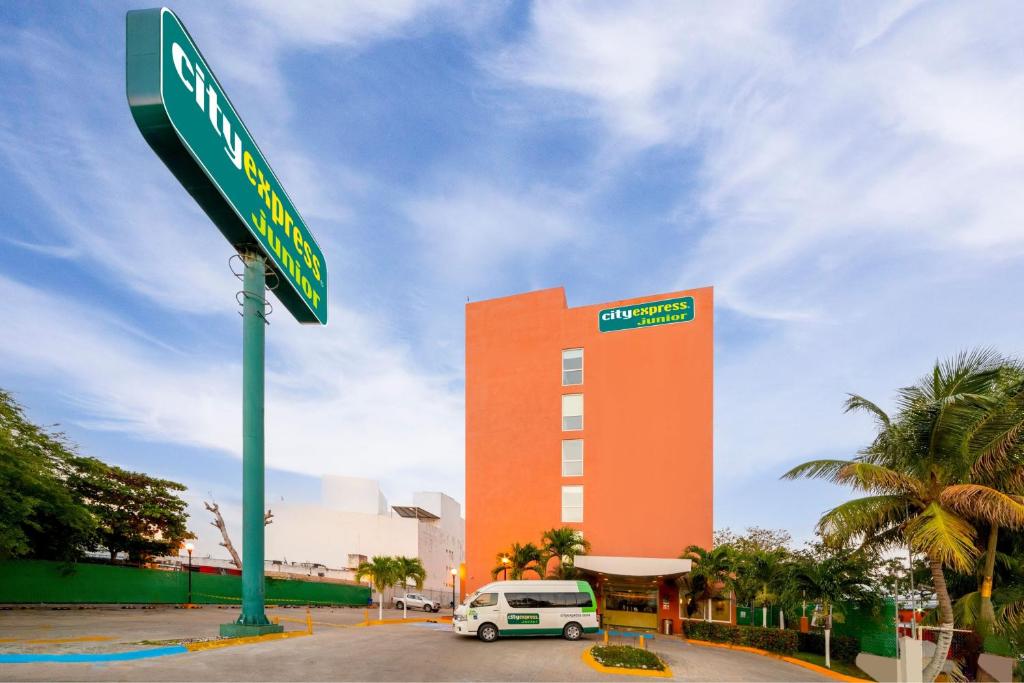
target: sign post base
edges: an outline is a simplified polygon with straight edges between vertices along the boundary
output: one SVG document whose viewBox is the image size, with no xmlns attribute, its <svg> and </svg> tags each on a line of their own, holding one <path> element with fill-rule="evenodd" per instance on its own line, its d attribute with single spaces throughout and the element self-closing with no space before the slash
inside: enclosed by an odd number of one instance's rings
<svg viewBox="0 0 1024 683">
<path fill-rule="evenodd" d="M 276 633 L 281 633 L 284 629 L 282 625 L 270 623 L 266 624 L 247 624 L 229 623 L 220 625 L 220 636 L 227 638 L 235 638 L 242 637 L 259 636 Z"/>
</svg>

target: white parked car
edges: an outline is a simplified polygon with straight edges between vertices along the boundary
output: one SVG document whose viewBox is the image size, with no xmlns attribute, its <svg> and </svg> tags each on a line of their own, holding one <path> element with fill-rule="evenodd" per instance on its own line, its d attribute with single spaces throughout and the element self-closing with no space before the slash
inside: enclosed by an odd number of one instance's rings
<svg viewBox="0 0 1024 683">
<path fill-rule="evenodd" d="M 432 600 L 421 594 L 412 593 L 408 593 L 402 596 L 397 596 L 393 597 L 393 603 L 395 608 L 400 609 L 406 608 L 413 609 L 421 609 L 427 612 L 437 612 L 440 607 L 440 601 Z"/>
</svg>

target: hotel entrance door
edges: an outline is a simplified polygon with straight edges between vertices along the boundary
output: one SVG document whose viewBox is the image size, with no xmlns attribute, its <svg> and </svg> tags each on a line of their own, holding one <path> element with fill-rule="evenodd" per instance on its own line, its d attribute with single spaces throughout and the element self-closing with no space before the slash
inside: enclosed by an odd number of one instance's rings
<svg viewBox="0 0 1024 683">
<path fill-rule="evenodd" d="M 603 592 L 603 609 L 602 624 L 609 627 L 615 626 L 628 628 L 658 630 L 658 616 L 657 609 L 658 591 L 656 586 L 648 586 L 605 584 Z"/>
</svg>

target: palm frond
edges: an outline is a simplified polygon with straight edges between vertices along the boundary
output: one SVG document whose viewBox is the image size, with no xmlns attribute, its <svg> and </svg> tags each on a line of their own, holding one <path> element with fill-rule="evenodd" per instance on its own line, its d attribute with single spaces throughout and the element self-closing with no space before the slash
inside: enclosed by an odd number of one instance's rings
<svg viewBox="0 0 1024 683">
<path fill-rule="evenodd" d="M 779 478 L 792 480 L 800 478 L 823 479 L 838 483 L 835 478 L 844 467 L 857 463 L 851 460 L 821 459 L 806 462 L 796 466 L 784 474 Z"/>
<path fill-rule="evenodd" d="M 884 429 L 889 429 L 891 422 L 889 416 L 877 405 L 871 401 L 861 396 L 854 394 L 849 394 L 844 406 L 844 412 L 850 412 L 860 410 L 872 413 L 878 420 Z"/>
<path fill-rule="evenodd" d="M 819 521 L 818 530 L 827 541 L 844 546 L 854 539 L 865 539 L 899 527 L 906 517 L 907 504 L 905 496 L 895 495 L 880 495 L 859 498 L 844 503 L 826 512 Z"/>
<path fill-rule="evenodd" d="M 1016 529 L 1024 527 L 1024 500 L 1019 496 L 1009 495 L 990 487 L 977 484 L 958 484 L 945 487 L 939 496 L 939 503 L 965 517 L 981 520 L 990 524 Z"/>
<path fill-rule="evenodd" d="M 908 521 L 905 527 L 906 538 L 911 548 L 938 560 L 944 565 L 962 572 L 969 572 L 978 553 L 974 542 L 975 530 L 972 525 L 951 511 L 944 508 L 935 501 L 926 507 L 922 512 Z"/>
</svg>

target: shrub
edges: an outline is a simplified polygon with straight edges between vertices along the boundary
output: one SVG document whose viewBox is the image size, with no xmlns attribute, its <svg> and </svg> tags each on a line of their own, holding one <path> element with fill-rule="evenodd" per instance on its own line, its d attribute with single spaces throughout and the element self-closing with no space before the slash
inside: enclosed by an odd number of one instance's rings
<svg viewBox="0 0 1024 683">
<path fill-rule="evenodd" d="M 861 649 L 859 641 L 855 636 L 837 635 L 833 633 L 830 639 L 831 657 L 842 662 L 853 664 Z M 798 647 L 799 651 L 822 655 L 825 653 L 825 641 L 823 631 L 812 631 L 807 633 L 798 633 Z"/>
<path fill-rule="evenodd" d="M 684 626 L 686 637 L 693 639 L 741 645 L 782 653 L 791 653 L 798 651 L 798 643 L 797 632 L 790 630 L 781 630 L 777 629 L 705 622 L 689 621 Z"/>
<path fill-rule="evenodd" d="M 591 654 L 597 662 L 605 666 L 612 667 L 663 671 L 665 667 L 662 661 L 652 652 L 629 646 L 593 646 L 591 650 Z"/>
</svg>

